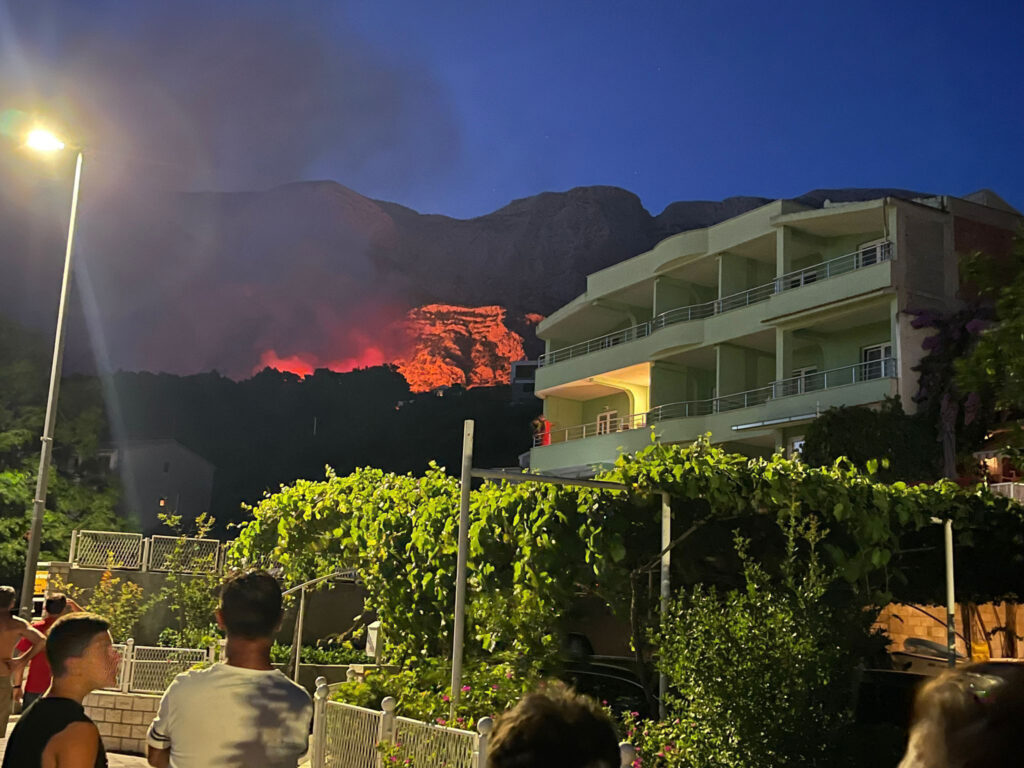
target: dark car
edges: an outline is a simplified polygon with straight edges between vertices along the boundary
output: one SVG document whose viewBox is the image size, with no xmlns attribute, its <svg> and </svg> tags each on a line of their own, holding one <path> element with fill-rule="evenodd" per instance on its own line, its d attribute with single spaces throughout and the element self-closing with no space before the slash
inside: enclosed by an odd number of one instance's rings
<svg viewBox="0 0 1024 768">
<path fill-rule="evenodd" d="M 644 718 L 656 716 L 657 703 L 649 701 L 642 684 L 634 661 L 626 657 L 592 656 L 564 662 L 558 677 L 580 693 L 593 697 L 607 706 L 615 713 L 634 712 Z"/>
</svg>

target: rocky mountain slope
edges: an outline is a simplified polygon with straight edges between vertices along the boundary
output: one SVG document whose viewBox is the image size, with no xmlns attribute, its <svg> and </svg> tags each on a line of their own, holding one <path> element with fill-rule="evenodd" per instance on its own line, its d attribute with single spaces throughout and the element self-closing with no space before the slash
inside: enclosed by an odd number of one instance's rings
<svg viewBox="0 0 1024 768">
<path fill-rule="evenodd" d="M 428 369 L 466 372 L 474 356 L 465 339 L 475 337 L 483 349 L 519 354 L 507 333 L 517 336 L 529 356 L 539 352 L 529 314 L 546 315 L 584 291 L 586 275 L 644 251 L 671 234 L 719 222 L 768 202 L 768 198 L 736 197 L 718 201 L 681 201 L 652 216 L 633 193 L 614 187 L 584 187 L 520 199 L 490 214 L 466 220 L 418 213 L 394 203 L 372 200 L 339 184 L 325 181 L 295 183 L 260 192 L 187 194 L 156 197 L 140 194 L 115 206 L 91 208 L 81 239 L 81 269 L 91 317 L 72 322 L 73 335 L 88 326 L 94 353 L 99 338 L 109 367 L 188 373 L 216 369 L 233 376 L 248 376 L 266 360 L 294 361 L 295 369 L 342 369 L 404 360 L 411 365 L 430 348 Z M 0 234 L 9 234 L 0 253 L 0 304 L 17 320 L 53 303 L 31 286 L 58 286 L 57 260 L 42 258 L 61 251 L 59 227 L 47 238 L 20 228 L 16 203 L 0 205 Z M 901 190 L 816 190 L 796 199 L 807 204 L 917 194 Z M 429 342 L 428 328 L 448 328 L 453 334 Z M 473 363 L 482 370 L 502 364 L 497 359 Z"/>
</svg>

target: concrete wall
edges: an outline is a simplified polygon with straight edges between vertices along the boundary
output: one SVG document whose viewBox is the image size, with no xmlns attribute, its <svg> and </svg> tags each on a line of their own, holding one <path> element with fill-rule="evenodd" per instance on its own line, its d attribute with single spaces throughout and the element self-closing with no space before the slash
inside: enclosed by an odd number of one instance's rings
<svg viewBox="0 0 1024 768">
<path fill-rule="evenodd" d="M 303 635 L 303 642 L 311 644 L 322 638 L 338 634 L 348 629 L 353 618 L 362 612 L 365 592 L 362 587 L 354 584 L 337 584 L 330 588 L 308 593 Z M 142 618 L 134 633 L 137 645 L 154 645 L 163 629 L 175 626 L 175 620 L 165 603 L 161 602 L 154 605 Z M 144 589 L 144 600 L 159 594 L 166 584 L 168 574 L 136 571 L 116 570 L 112 574 L 124 582 L 139 584 Z M 81 589 L 93 590 L 105 571 L 97 569 L 72 568 L 62 578 Z M 291 644 L 298 602 L 297 598 L 286 604 L 285 616 L 278 639 L 282 642 Z"/>
<path fill-rule="evenodd" d="M 595 421 L 600 414 L 611 411 L 616 411 L 619 417 L 623 417 L 632 413 L 629 396 L 624 393 L 619 393 L 583 402 L 581 410 L 582 421 L 577 423 L 588 424 Z"/>
</svg>

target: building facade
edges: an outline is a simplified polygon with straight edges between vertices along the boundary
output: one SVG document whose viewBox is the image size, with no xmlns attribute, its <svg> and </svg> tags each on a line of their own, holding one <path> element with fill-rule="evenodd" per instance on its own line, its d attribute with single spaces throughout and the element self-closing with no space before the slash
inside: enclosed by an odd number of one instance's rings
<svg viewBox="0 0 1024 768">
<path fill-rule="evenodd" d="M 613 462 L 620 453 L 638 451 L 652 440 L 689 443 L 705 432 L 731 450 L 755 456 L 799 449 L 807 424 L 830 406 L 876 405 L 889 396 L 901 396 L 906 410 L 912 410 L 918 380 L 913 370 L 923 355 L 922 340 L 930 331 L 912 328 L 910 311 L 951 309 L 959 299 L 958 257 L 976 250 L 1005 249 L 1020 223 L 1020 215 L 993 193 L 985 191 L 963 198 L 882 199 L 812 208 L 781 199 L 713 226 L 669 237 L 650 251 L 588 276 L 586 292 L 542 321 L 537 332 L 547 346 L 536 375 L 536 394 L 542 398 L 550 432 L 536 437 L 530 460 L 532 470 L 581 477 Z"/>
<path fill-rule="evenodd" d="M 160 514 L 179 514 L 186 525 L 201 514 L 210 512 L 215 467 L 207 460 L 175 440 L 170 438 L 126 440 L 100 451 L 109 461 L 109 469 L 119 475 L 122 487 L 120 513 L 124 516 L 132 516 L 137 519 L 144 534 L 167 533 L 159 519 Z"/>
</svg>

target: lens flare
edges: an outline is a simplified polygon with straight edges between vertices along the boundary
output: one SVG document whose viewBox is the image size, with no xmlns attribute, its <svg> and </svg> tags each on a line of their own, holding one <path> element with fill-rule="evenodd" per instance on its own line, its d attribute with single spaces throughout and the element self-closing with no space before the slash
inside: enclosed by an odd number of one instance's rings
<svg viewBox="0 0 1024 768">
<path fill-rule="evenodd" d="M 51 152 L 63 149 L 66 146 L 52 133 L 43 129 L 37 128 L 30 131 L 26 140 L 26 146 L 31 149 L 43 152 Z"/>
</svg>

